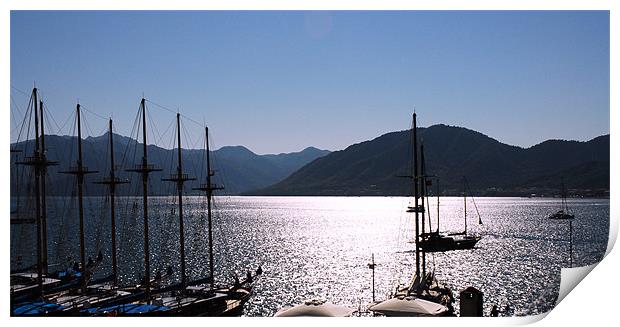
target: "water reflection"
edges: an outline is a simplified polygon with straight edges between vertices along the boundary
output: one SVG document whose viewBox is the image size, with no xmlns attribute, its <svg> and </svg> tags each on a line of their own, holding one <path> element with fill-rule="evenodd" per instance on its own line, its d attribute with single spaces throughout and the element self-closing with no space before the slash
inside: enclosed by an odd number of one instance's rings
<svg viewBox="0 0 620 327">
<path fill-rule="evenodd" d="M 314 297 L 324 298 L 334 303 L 364 309 L 371 300 L 371 272 L 367 267 L 371 254 L 375 253 L 377 299 L 384 299 L 400 283 L 407 282 L 414 272 L 413 215 L 405 212 L 409 199 L 401 197 L 217 197 L 214 221 L 214 235 L 216 280 L 230 280 L 233 274 L 244 275 L 247 268 L 254 271 L 260 264 L 265 272 L 255 285 L 255 294 L 244 310 L 247 316 L 270 316 L 283 306 L 296 304 Z M 560 199 L 492 198 L 477 198 L 477 203 L 484 225 L 478 225 L 474 209 L 469 212 L 468 230 L 484 236 L 475 249 L 427 255 L 428 267 L 435 270 L 437 277 L 457 292 L 471 285 L 484 292 L 485 312 L 489 312 L 494 303 L 503 308 L 508 302 L 518 315 L 530 315 L 545 312 L 553 307 L 559 288 L 560 268 L 568 266 L 568 223 L 546 220 L 548 213 L 557 211 Z M 609 224 L 609 200 L 581 199 L 571 201 L 571 208 L 576 217 L 573 223 L 573 262 L 576 267 L 600 261 L 606 249 Z M 143 242 L 141 207 L 139 198 L 121 198 L 118 224 L 120 281 L 126 284 L 137 282 L 143 274 Z M 164 271 L 169 264 L 175 268 L 174 279 L 178 279 L 178 218 L 174 209 L 176 197 L 154 197 L 150 199 L 151 253 L 152 269 Z M 72 203 L 64 198 L 52 198 L 48 215 L 50 232 L 49 260 L 65 266 L 78 258 L 77 216 L 71 211 Z M 207 232 L 204 199 L 188 196 L 185 200 L 188 273 L 192 278 L 206 276 L 208 272 Z M 102 198 L 87 199 L 86 235 L 88 255 L 93 256 L 102 249 L 109 263 L 109 217 Z M 11 226 L 11 268 L 17 267 L 16 257 L 22 256 L 21 266 L 27 266 L 34 256 L 33 227 Z M 461 231 L 463 227 L 463 198 L 443 198 L 440 205 L 442 231 Z M 435 225 L 436 205 L 431 201 L 431 223 Z M 110 271 L 99 271 L 103 276 Z"/>
</svg>

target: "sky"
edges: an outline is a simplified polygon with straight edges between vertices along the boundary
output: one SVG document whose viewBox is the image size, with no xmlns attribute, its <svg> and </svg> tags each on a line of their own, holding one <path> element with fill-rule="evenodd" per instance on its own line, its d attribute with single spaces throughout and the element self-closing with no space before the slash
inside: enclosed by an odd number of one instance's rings
<svg viewBox="0 0 620 327">
<path fill-rule="evenodd" d="M 179 12 L 11 11 L 11 121 L 18 121 L 28 103 L 28 95 L 35 82 L 55 123 L 45 127 L 49 131 L 69 135 L 68 122 L 78 101 L 87 111 L 83 114 L 88 123 L 87 134 L 100 135 L 107 127 L 106 117 L 113 117 L 117 134 L 130 135 L 142 95 L 150 101 L 146 105 L 153 124 L 149 141 L 170 148 L 169 128 L 178 109 L 183 115 L 188 147 L 196 147 L 207 123 L 215 147 L 240 144 L 259 154 L 298 151 L 309 146 L 336 151 L 385 133 L 409 128 L 412 110 L 417 111 L 419 127 L 442 123 L 470 128 L 508 144 L 529 147 L 548 139 L 588 140 L 610 132 L 609 81 L 609 13 L 605 11 L 497 12 L 351 11 L 338 12 L 244 11 Z M 16 139 L 16 124 L 12 124 L 11 140 Z"/>
</svg>

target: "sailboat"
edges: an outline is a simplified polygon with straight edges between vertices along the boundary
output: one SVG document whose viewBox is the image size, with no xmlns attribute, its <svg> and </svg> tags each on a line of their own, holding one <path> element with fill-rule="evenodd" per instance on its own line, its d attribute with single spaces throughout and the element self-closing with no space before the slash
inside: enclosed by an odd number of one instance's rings
<svg viewBox="0 0 620 327">
<path fill-rule="evenodd" d="M 563 220 L 570 219 L 574 219 L 574 214 L 569 213 L 568 206 L 566 198 L 566 192 L 564 183 L 562 181 L 562 195 L 561 193 L 562 198 L 561 209 L 559 210 L 555 213 L 551 214 L 548 218 L 550 219 Z"/>
<path fill-rule="evenodd" d="M 83 197 L 84 177 L 89 174 L 97 173 L 97 171 L 90 170 L 83 165 L 82 149 L 80 104 L 76 105 L 77 134 L 77 142 L 78 154 L 76 165 L 67 171 L 61 171 L 61 173 L 75 175 L 77 180 L 78 200 L 79 233 L 80 255 L 79 270 L 81 274 L 80 279 L 80 287 L 84 290 L 89 280 L 92 276 L 92 271 L 89 269 L 93 268 L 93 263 L 91 259 L 87 264 L 86 257 L 84 226 L 84 208 Z"/>
<path fill-rule="evenodd" d="M 481 236 L 468 234 L 467 227 L 467 181 L 464 177 L 463 181 L 464 191 L 463 189 L 464 222 L 464 230 L 461 232 L 443 234 L 439 232 L 439 205 L 438 207 L 437 230 L 433 232 L 425 233 L 422 235 L 421 246 L 425 252 L 442 252 L 456 250 L 462 250 L 474 248 L 477 242 L 481 240 Z M 476 205 L 476 211 L 478 214 L 478 220 L 479 224 L 483 224 Z M 436 195 L 439 199 L 439 194 Z"/>
<path fill-rule="evenodd" d="M 31 94 L 29 103 L 26 116 L 34 117 L 34 143 L 33 154 L 15 162 L 16 165 L 32 168 L 33 173 L 34 195 L 32 201 L 27 201 L 23 206 L 19 204 L 20 193 L 17 191 L 17 206 L 11 213 L 11 225 L 36 225 L 35 243 L 36 249 L 36 265 L 11 271 L 11 300 L 12 308 L 40 299 L 45 295 L 72 287 L 79 281 L 80 273 L 67 270 L 63 270 L 50 273 L 48 269 L 47 230 L 47 189 L 45 181 L 48 167 L 59 165 L 57 161 L 48 160 L 45 143 L 44 108 L 43 102 L 39 97 L 38 89 L 34 87 Z M 22 150 L 16 147 L 11 149 L 11 153 L 20 154 Z M 34 206 L 34 214 L 25 210 L 27 205 Z M 29 143 L 27 139 L 23 144 L 24 151 L 28 151 Z M 28 125 L 31 123 L 25 119 L 22 125 Z M 16 185 L 22 182 L 17 181 Z M 19 140 L 15 143 L 19 145 Z"/>
<path fill-rule="evenodd" d="M 112 286 L 118 286 L 118 272 L 117 253 L 116 230 L 116 212 L 115 208 L 116 196 L 116 191 L 117 185 L 128 184 L 129 180 L 125 179 L 121 179 L 116 176 L 116 163 L 114 159 L 114 151 L 113 128 L 113 120 L 109 118 L 109 128 L 108 132 L 109 140 L 110 166 L 109 175 L 101 180 L 94 182 L 96 184 L 104 185 L 108 186 L 110 199 L 110 216 L 111 237 L 112 281 Z"/>
<path fill-rule="evenodd" d="M 223 186 L 218 186 L 212 183 L 212 177 L 216 174 L 211 168 L 209 141 L 209 131 L 205 125 L 205 140 L 206 174 L 206 182 L 193 190 L 205 192 L 207 203 L 208 231 L 209 257 L 209 276 L 205 279 L 210 283 L 207 289 L 194 287 L 191 290 L 202 295 L 199 301 L 212 307 L 214 303 L 225 303 L 227 308 L 215 309 L 200 313 L 204 315 L 240 315 L 246 302 L 248 301 L 252 294 L 252 287 L 254 280 L 262 274 L 262 269 L 259 265 L 253 278 L 249 270 L 245 279 L 239 283 L 236 279 L 233 285 L 216 285 L 215 278 L 212 224 L 212 212 L 213 192 L 217 190 L 222 190 Z M 193 283 L 198 285 L 198 282 Z"/>
<path fill-rule="evenodd" d="M 573 266 L 573 229 L 572 222 L 574 218 L 574 214 L 569 213 L 568 206 L 566 199 L 566 191 L 565 186 L 563 180 L 561 185 L 562 191 L 562 200 L 561 209 L 555 213 L 550 215 L 548 218 L 554 220 L 561 220 L 568 221 L 569 227 L 569 267 L 572 268 Z"/>
<path fill-rule="evenodd" d="M 424 229 L 424 217 L 419 214 L 425 212 L 424 201 L 420 202 L 423 192 L 419 192 L 425 187 L 425 180 L 424 171 L 419 175 L 418 170 L 418 156 L 416 112 L 413 113 L 412 135 L 413 154 L 412 161 L 412 175 L 404 176 L 413 179 L 413 205 L 406 211 L 414 213 L 415 223 L 415 259 L 416 263 L 414 276 L 408 284 L 398 286 L 389 300 L 372 303 L 368 309 L 376 314 L 388 316 L 423 316 L 427 315 L 436 316 L 452 315 L 454 298 L 451 289 L 440 282 L 434 275 L 434 271 L 426 272 L 426 263 L 425 250 L 422 246 L 422 236 Z"/>
</svg>

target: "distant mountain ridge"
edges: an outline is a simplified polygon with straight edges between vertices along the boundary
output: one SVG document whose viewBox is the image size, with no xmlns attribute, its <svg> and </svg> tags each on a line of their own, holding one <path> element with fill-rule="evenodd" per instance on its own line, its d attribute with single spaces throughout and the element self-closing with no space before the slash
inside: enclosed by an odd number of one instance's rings
<svg viewBox="0 0 620 327">
<path fill-rule="evenodd" d="M 226 187 L 222 194 L 237 194 L 271 185 L 283 179 L 307 163 L 331 152 L 310 147 L 298 152 L 262 155 L 258 155 L 243 146 L 225 146 L 212 152 L 212 169 L 216 170 L 215 182 Z M 60 165 L 48 167 L 49 194 L 66 195 L 73 193 L 73 177 L 57 173 L 68 169 L 70 165 L 75 165 L 77 138 L 69 136 L 45 135 L 48 160 L 60 161 Z M 141 144 L 135 140 L 125 136 L 114 134 L 115 160 L 120 167 L 117 173 L 121 178 L 131 178 L 131 186 L 120 185 L 117 190 L 121 194 L 137 194 L 136 189 L 139 178 L 138 174 L 123 171 L 124 169 L 140 162 L 142 154 Z M 166 149 L 153 145 L 148 145 L 149 162 L 162 169 L 162 172 L 151 174 L 151 190 L 154 195 L 173 194 L 173 183 L 161 182 L 161 178 L 165 177 L 176 169 L 176 149 Z M 86 176 L 87 183 L 95 181 L 108 172 L 109 157 L 108 153 L 109 133 L 102 135 L 83 139 L 83 151 L 84 165 L 91 169 L 100 173 Z M 182 149 L 184 171 L 195 177 L 203 177 L 204 183 L 204 151 L 199 149 Z M 33 140 L 12 144 L 12 148 L 26 150 L 21 154 L 32 155 Z M 94 185 L 88 185 L 88 194 L 100 194 L 104 188 Z M 189 181 L 185 192 L 192 193 Z M 11 160 L 17 160 L 14 154 Z M 12 178 L 12 190 L 15 182 Z"/>
<path fill-rule="evenodd" d="M 609 195 L 609 164 L 610 150 L 609 135 L 604 135 L 586 142 L 555 140 L 549 140 L 528 148 L 524 148 L 504 144 L 484 134 L 464 128 L 440 124 L 418 129 L 418 143 L 424 145 L 427 173 L 438 176 L 440 193 L 458 195 L 463 190 L 463 176 L 467 177 L 469 185 L 478 195 L 505 195 L 556 194 L 563 178 L 567 187 L 580 194 Z M 372 140 L 354 144 L 341 151 L 336 151 L 315 160 L 300 169 L 284 180 L 269 187 L 246 193 L 252 195 L 411 195 L 411 180 L 396 177 L 411 173 L 410 165 L 411 151 L 411 130 L 383 134 Z"/>
</svg>

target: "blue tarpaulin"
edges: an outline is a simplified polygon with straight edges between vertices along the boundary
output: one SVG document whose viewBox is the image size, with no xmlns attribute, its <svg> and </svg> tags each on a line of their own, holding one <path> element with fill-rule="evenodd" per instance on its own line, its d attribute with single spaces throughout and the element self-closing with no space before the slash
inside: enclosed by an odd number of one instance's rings
<svg viewBox="0 0 620 327">
<path fill-rule="evenodd" d="M 28 303 L 17 306 L 13 311 L 13 315 L 36 315 L 45 314 L 51 312 L 60 311 L 66 308 L 61 305 L 52 303 L 42 302 L 34 302 L 32 303 Z"/>
<path fill-rule="evenodd" d="M 100 308 L 93 308 L 85 310 L 82 312 L 91 313 L 107 313 L 130 314 L 137 314 L 155 312 L 167 311 L 171 308 L 165 306 L 161 306 L 144 304 L 121 304 L 108 307 Z"/>
</svg>

